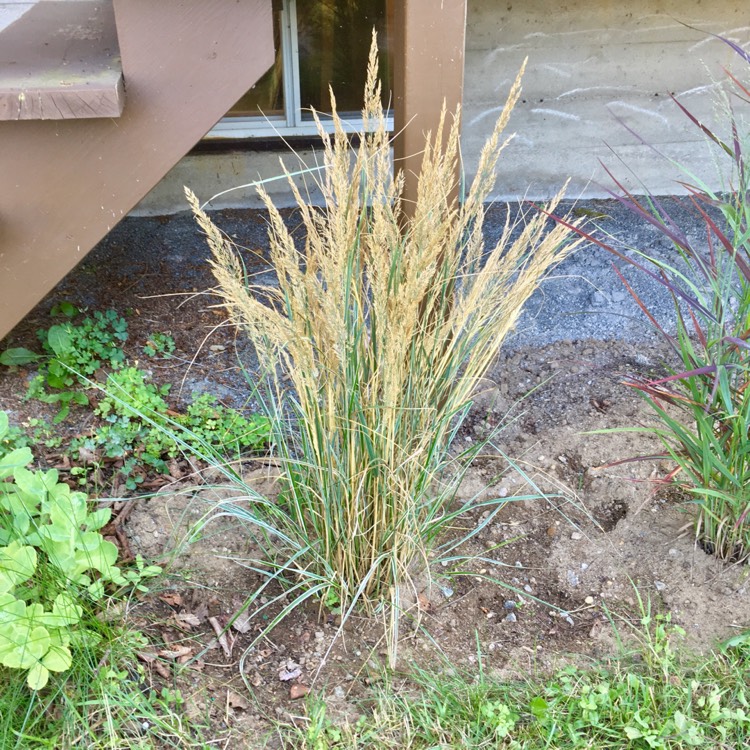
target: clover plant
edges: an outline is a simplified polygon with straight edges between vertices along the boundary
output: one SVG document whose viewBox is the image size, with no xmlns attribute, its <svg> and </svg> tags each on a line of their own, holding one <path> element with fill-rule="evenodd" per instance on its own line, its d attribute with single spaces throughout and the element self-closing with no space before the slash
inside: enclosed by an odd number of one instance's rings
<svg viewBox="0 0 750 750">
<path fill-rule="evenodd" d="M 84 493 L 71 491 L 67 485 L 58 481 L 57 470 L 33 471 L 26 468 L 33 458 L 28 446 L 6 451 L 0 447 L 0 665 L 7 668 L 25 670 L 29 687 L 37 691 L 47 684 L 51 672 L 64 672 L 72 666 L 71 639 L 83 615 L 82 602 L 95 602 L 103 597 L 107 585 L 121 587 L 129 584 L 140 586 L 143 579 L 161 572 L 159 568 L 140 564 L 135 571 L 123 571 L 116 565 L 118 548 L 103 537 L 100 531 L 110 519 L 110 508 L 92 510 Z M 8 416 L 0 411 L 0 446 L 8 431 Z"/>
</svg>

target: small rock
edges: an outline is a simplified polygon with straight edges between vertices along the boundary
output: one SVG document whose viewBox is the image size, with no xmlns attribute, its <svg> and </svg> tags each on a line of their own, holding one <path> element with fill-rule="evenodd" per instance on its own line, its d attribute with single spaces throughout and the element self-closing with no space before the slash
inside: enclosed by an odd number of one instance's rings
<svg viewBox="0 0 750 750">
<path fill-rule="evenodd" d="M 533 593 L 533 590 L 531 586 L 527 584 L 525 585 L 524 585 L 523 589 L 526 593 L 531 594 Z"/>
<path fill-rule="evenodd" d="M 288 681 L 296 679 L 301 676 L 301 669 L 299 664 L 290 659 L 281 665 L 278 675 L 280 681 Z"/>
<path fill-rule="evenodd" d="M 580 566 L 582 571 L 586 571 L 589 567 L 589 564 L 585 562 L 580 564 L 582 565 Z"/>
<path fill-rule="evenodd" d="M 515 610 L 517 605 L 515 601 L 511 600 L 506 600 L 503 605 L 504 609 L 505 609 L 509 611 Z"/>
<path fill-rule="evenodd" d="M 576 541 L 580 540 L 584 537 L 583 536 L 580 532 L 573 532 L 571 535 L 571 539 Z"/>
<path fill-rule="evenodd" d="M 512 612 L 508 614 L 505 616 L 504 621 L 509 623 L 513 623 L 517 622 L 517 616 Z"/>
<path fill-rule="evenodd" d="M 568 570 L 566 574 L 566 579 L 569 585 L 575 587 L 579 585 L 579 578 L 577 574 L 572 570 Z"/>
<path fill-rule="evenodd" d="M 246 610 L 237 616 L 234 620 L 232 627 L 238 632 L 243 634 L 249 632 L 252 626 L 250 621 L 251 619 L 250 615 Z"/>
<path fill-rule="evenodd" d="M 595 601 L 593 596 L 587 596 L 584 600 L 587 605 L 592 605 L 594 602 Z"/>
<path fill-rule="evenodd" d="M 670 548 L 668 552 L 669 555 L 675 557 L 673 556 L 677 556 L 679 553 L 677 549 L 675 548 Z"/>
<path fill-rule="evenodd" d="M 333 694 L 335 698 L 343 700 L 346 696 L 346 692 L 343 686 L 339 685 L 334 688 Z"/>
<path fill-rule="evenodd" d="M 246 711 L 249 709 L 249 703 L 243 696 L 231 690 L 227 690 L 227 705 L 231 708 L 240 709 Z"/>
<path fill-rule="evenodd" d="M 557 528 L 553 525 L 548 527 L 546 532 L 547 536 L 551 538 L 555 536 L 557 533 Z"/>
<path fill-rule="evenodd" d="M 290 686 L 290 699 L 295 700 L 305 697 L 310 691 L 309 687 L 305 685 L 295 683 Z"/>
<path fill-rule="evenodd" d="M 445 586 L 441 587 L 441 592 L 445 598 L 449 598 L 454 595 L 454 590 L 449 586 Z"/>
<path fill-rule="evenodd" d="M 662 591 L 666 589 L 667 587 L 665 583 L 661 581 L 654 581 L 654 585 L 657 591 Z"/>
</svg>

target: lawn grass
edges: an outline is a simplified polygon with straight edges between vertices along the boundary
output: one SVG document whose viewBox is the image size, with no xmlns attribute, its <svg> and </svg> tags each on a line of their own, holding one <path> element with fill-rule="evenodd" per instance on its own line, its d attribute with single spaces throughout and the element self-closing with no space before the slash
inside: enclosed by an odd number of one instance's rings
<svg viewBox="0 0 750 750">
<path fill-rule="evenodd" d="M 310 701 L 306 720 L 279 728 L 283 747 L 310 750 L 351 750 L 403 748 L 430 750 L 461 748 L 566 749 L 570 748 L 674 750 L 698 747 L 736 749 L 750 747 L 750 633 L 739 637 L 707 657 L 690 657 L 675 648 L 683 633 L 666 618 L 653 618 L 648 613 L 643 615 L 633 646 L 616 657 L 586 667 L 568 666 L 551 675 L 533 674 L 523 680 L 505 681 L 483 667 L 480 655 L 479 666 L 470 673 L 453 670 L 448 665 L 438 670 L 417 668 L 386 678 L 363 705 L 360 721 L 340 724 L 331 720 L 324 700 Z"/>
<path fill-rule="evenodd" d="M 87 609 L 81 630 L 84 635 L 72 645 L 73 662 L 71 668 L 63 674 L 53 676 L 44 691 L 29 690 L 23 671 L 0 669 L 0 747 L 4 750 L 66 750 L 76 748 L 129 750 L 133 749 L 204 748 L 211 747 L 200 738 L 200 727 L 188 726 L 182 714 L 182 699 L 178 690 L 153 688 L 136 653 L 149 648 L 146 638 L 122 619 L 120 606 L 115 615 L 93 605 Z"/>
</svg>

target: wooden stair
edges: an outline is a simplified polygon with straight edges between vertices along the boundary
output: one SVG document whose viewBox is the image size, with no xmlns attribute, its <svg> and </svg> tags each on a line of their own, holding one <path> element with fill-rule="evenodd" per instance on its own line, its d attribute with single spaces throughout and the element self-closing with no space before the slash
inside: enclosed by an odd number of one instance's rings
<svg viewBox="0 0 750 750">
<path fill-rule="evenodd" d="M 208 131 L 273 63 L 272 0 L 74 0 L 64 2 L 42 0 L 0 31 L 0 337 L 5 336 Z"/>
</svg>

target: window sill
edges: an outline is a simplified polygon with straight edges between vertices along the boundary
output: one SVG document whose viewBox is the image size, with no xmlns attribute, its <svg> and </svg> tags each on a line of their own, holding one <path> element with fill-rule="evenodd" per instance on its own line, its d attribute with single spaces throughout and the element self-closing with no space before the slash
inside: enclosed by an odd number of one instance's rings
<svg viewBox="0 0 750 750">
<path fill-rule="evenodd" d="M 285 120 L 277 120 L 254 118 L 227 117 L 222 120 L 204 137 L 203 142 L 212 144 L 226 142 L 238 143 L 244 142 L 254 146 L 254 142 L 262 143 L 269 141 L 278 145 L 285 140 L 306 140 L 312 143 L 319 143 L 319 134 L 315 122 L 307 121 L 295 126 L 288 126 Z M 345 132 L 353 134 L 361 133 L 363 126 L 361 117 L 341 117 Z M 334 132 L 330 116 L 320 114 L 320 120 L 327 132 Z M 389 131 L 393 131 L 393 117 L 386 117 L 386 126 Z"/>
</svg>

